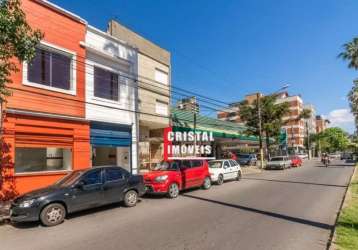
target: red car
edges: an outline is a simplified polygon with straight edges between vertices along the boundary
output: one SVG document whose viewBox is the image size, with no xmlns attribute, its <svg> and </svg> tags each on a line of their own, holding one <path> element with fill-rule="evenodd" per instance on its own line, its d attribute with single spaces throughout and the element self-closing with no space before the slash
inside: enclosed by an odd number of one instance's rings
<svg viewBox="0 0 358 250">
<path fill-rule="evenodd" d="M 208 189 L 211 187 L 211 183 L 210 174 L 208 168 L 208 162 L 204 160 L 176 160 L 174 161 L 165 161 L 161 163 L 152 171 L 143 174 L 144 178 L 144 183 L 147 189 L 147 193 L 151 193 L 166 194 L 170 198 L 176 198 L 179 194 L 180 190 L 196 187 L 203 187 L 204 189 Z"/>
<path fill-rule="evenodd" d="M 298 167 L 302 166 L 302 159 L 298 156 L 292 156 L 291 159 L 291 166 L 294 167 Z"/>
</svg>

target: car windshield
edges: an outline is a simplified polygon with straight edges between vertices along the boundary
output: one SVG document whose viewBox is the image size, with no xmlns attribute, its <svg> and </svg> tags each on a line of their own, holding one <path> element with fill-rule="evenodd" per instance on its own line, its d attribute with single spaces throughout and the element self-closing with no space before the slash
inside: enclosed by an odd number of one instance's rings
<svg viewBox="0 0 358 250">
<path fill-rule="evenodd" d="M 239 158 L 243 159 L 248 158 L 250 158 L 250 155 L 239 155 Z"/>
<path fill-rule="evenodd" d="M 179 163 L 175 161 L 171 162 L 168 162 L 164 161 L 159 163 L 154 167 L 154 171 L 175 171 L 179 169 Z"/>
<path fill-rule="evenodd" d="M 284 161 L 284 158 L 282 157 L 275 157 L 271 158 L 271 161 Z"/>
<path fill-rule="evenodd" d="M 83 173 L 85 171 L 75 171 L 65 176 L 57 182 L 56 181 L 55 185 L 63 187 L 65 187 L 73 185 L 79 178 Z"/>
<path fill-rule="evenodd" d="M 213 161 L 209 162 L 209 167 L 212 168 L 221 168 L 222 164 L 222 162 L 220 161 Z"/>
</svg>

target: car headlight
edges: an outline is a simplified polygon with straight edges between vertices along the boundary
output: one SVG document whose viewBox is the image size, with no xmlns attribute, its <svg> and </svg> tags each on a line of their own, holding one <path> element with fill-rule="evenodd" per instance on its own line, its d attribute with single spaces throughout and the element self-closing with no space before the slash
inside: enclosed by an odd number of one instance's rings
<svg viewBox="0 0 358 250">
<path fill-rule="evenodd" d="M 164 182 L 168 179 L 168 175 L 162 175 L 164 176 L 159 176 L 154 179 L 156 182 Z"/>
<path fill-rule="evenodd" d="M 22 208 L 26 208 L 30 207 L 35 203 L 36 199 L 32 199 L 30 200 L 26 200 L 22 202 L 21 202 L 19 206 Z"/>
</svg>

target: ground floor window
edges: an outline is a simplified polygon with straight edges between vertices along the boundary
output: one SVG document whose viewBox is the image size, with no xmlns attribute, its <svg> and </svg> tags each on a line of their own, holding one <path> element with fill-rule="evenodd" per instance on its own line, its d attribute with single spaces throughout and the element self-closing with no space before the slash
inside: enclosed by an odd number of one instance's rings
<svg viewBox="0 0 358 250">
<path fill-rule="evenodd" d="M 15 173 L 37 172 L 52 171 L 70 170 L 72 167 L 72 150 L 69 148 L 47 147 L 39 148 L 15 147 Z"/>
</svg>

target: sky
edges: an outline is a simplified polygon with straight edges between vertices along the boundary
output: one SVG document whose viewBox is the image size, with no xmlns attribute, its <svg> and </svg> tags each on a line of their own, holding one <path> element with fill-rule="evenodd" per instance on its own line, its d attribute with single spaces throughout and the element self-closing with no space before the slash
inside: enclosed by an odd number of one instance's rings
<svg viewBox="0 0 358 250">
<path fill-rule="evenodd" d="M 229 103 L 240 100 L 247 94 L 260 91 L 266 94 L 273 93 L 286 84 L 290 84 L 288 91 L 291 95 L 300 94 L 305 102 L 314 105 L 317 113 L 331 120 L 331 126 L 339 126 L 349 132 L 354 132 L 354 124 L 346 96 L 352 85 L 353 79 L 358 78 L 358 72 L 347 68 L 347 63 L 336 57 L 342 50 L 342 45 L 358 35 L 357 22 L 358 0 L 197 0 L 193 1 L 165 0 L 108 0 L 104 1 L 86 0 L 52 0 L 52 2 L 84 18 L 92 25 L 105 31 L 109 19 L 116 19 L 124 25 L 171 52 L 172 72 L 172 85 Z M 204 114 L 215 115 L 215 111 L 204 110 Z"/>
</svg>

